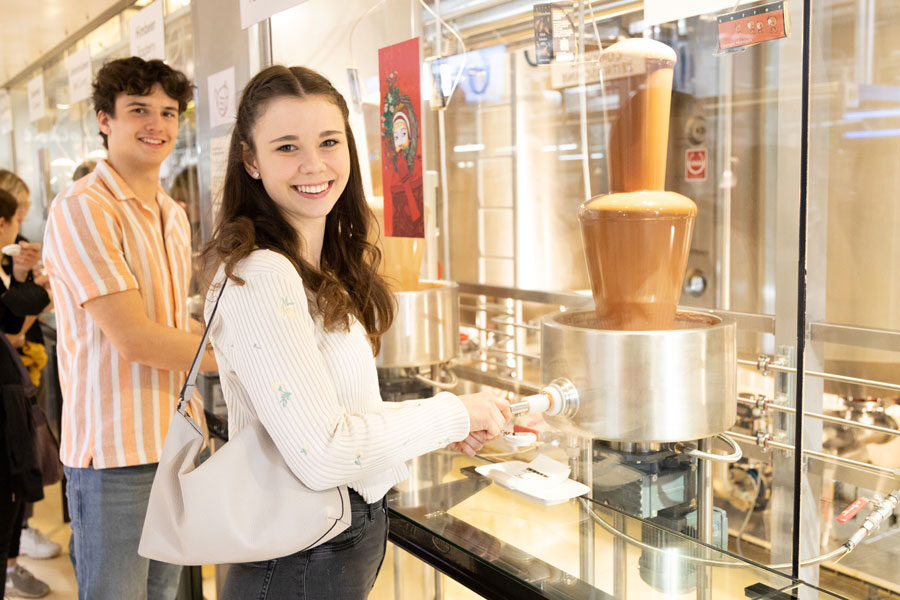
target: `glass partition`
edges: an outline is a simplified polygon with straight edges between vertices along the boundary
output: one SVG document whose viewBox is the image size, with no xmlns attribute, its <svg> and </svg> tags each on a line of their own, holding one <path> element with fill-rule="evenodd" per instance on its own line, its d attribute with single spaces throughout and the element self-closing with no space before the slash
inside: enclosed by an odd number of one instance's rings
<svg viewBox="0 0 900 600">
<path fill-rule="evenodd" d="M 893 124 L 895 54 L 889 32 L 898 8 L 879 0 L 813 2 L 809 82 L 803 82 L 803 2 L 788 2 L 789 36 L 728 53 L 719 52 L 717 12 L 647 26 L 641 2 L 573 2 L 567 15 L 575 28 L 576 59 L 570 63 L 536 64 L 533 2 L 445 1 L 439 3 L 391 2 L 355 5 L 340 19 L 353 44 L 341 35 L 300 48 L 290 34 L 299 23 L 324 18 L 326 3 L 307 2 L 272 19 L 274 60 L 317 67 L 349 93 L 345 69 L 357 66 L 365 100 L 353 123 L 371 139 L 377 134 L 377 49 L 416 35 L 422 39 L 423 91 L 424 165 L 440 174 L 434 203 L 440 237 L 436 257 L 444 274 L 465 284 L 462 317 L 469 340 L 460 370 L 478 381 L 520 391 L 540 385 L 540 318 L 562 306 L 581 306 L 575 296 L 537 303 L 526 291 L 573 293 L 589 289 L 576 210 L 585 199 L 608 190 L 608 147 L 603 111 L 608 107 L 596 67 L 598 51 L 625 37 L 649 37 L 669 45 L 677 54 L 671 106 L 666 188 L 692 198 L 699 208 L 680 305 L 721 315 L 738 322 L 738 418 L 732 430 L 744 449 L 742 461 L 714 467 L 715 506 L 727 519 L 730 549 L 765 564 L 791 563 L 795 531 L 801 539 L 800 558 L 815 558 L 840 546 L 870 513 L 868 508 L 848 524 L 835 524 L 833 513 L 861 495 L 877 502 L 894 485 L 898 365 L 894 231 L 897 227 L 892 191 L 897 134 Z M 847 558 L 801 569 L 802 577 L 855 594 L 881 569 L 859 548 Z M 796 472 L 797 366 L 818 375 L 803 378 L 804 453 L 799 479 Z M 808 223 L 800 220 L 801 174 L 808 165 Z M 797 332 L 798 299 L 805 295 L 807 331 Z M 803 122 L 804 83 L 808 83 L 810 119 Z M 895 589 L 889 575 L 870 589 Z M 896 526 L 885 523 L 881 530 L 887 541 Z M 877 390 L 847 377 L 884 384 Z M 797 365 L 798 348 L 806 342 L 803 364 Z M 805 280 L 797 278 L 800 263 L 808 266 Z M 800 146 L 808 134 L 808 164 Z M 799 240 L 805 235 L 808 250 L 801 257 Z M 698 152 L 704 168 L 696 172 Z M 379 194 L 377 174 L 371 188 Z"/>
</svg>

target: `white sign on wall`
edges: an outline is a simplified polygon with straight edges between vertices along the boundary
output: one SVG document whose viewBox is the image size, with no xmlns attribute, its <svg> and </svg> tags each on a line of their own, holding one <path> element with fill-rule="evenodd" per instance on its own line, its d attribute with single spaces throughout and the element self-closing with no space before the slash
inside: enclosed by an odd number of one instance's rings
<svg viewBox="0 0 900 600">
<path fill-rule="evenodd" d="M 305 1 L 306 0 L 240 0 L 241 28 L 245 29 L 252 25 L 270 17 L 277 13 L 288 9 Z"/>
<path fill-rule="evenodd" d="M 7 134 L 12 131 L 13 125 L 10 96 L 7 90 L 0 90 L 0 133 Z"/>
<path fill-rule="evenodd" d="M 92 93 L 91 85 L 92 81 L 92 70 L 89 46 L 86 45 L 77 51 L 69 55 L 67 63 L 69 78 L 69 99 L 71 103 L 75 103 L 90 98 Z"/>
<path fill-rule="evenodd" d="M 208 77 L 208 89 L 210 117 L 210 127 L 214 128 L 223 124 L 228 124 L 234 121 L 236 115 L 235 102 L 235 70 L 233 66 Z"/>
<path fill-rule="evenodd" d="M 733 0 L 644 0 L 644 21 L 646 26 L 673 21 L 698 15 L 718 12 L 735 8 L 737 4 L 744 4 L 752 0 L 741 0 L 737 2 Z"/>
<path fill-rule="evenodd" d="M 156 0 L 132 17 L 130 24 L 130 51 L 132 55 L 148 60 L 154 59 L 165 60 L 165 47 L 163 5 L 162 0 Z"/>
<path fill-rule="evenodd" d="M 27 89 L 29 113 L 30 121 L 36 121 L 45 116 L 45 99 L 42 72 L 39 72 L 35 77 L 28 82 Z"/>
<path fill-rule="evenodd" d="M 210 139 L 210 187 L 212 202 L 212 206 L 211 211 L 214 222 L 218 216 L 218 211 L 221 205 L 229 152 L 231 135 L 215 137 Z"/>
</svg>

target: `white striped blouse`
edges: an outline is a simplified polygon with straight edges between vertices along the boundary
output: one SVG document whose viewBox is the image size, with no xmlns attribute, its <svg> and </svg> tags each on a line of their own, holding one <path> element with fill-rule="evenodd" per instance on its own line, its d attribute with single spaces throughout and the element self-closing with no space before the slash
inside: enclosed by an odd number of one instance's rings
<svg viewBox="0 0 900 600">
<path fill-rule="evenodd" d="M 380 397 L 374 357 L 364 327 L 355 319 L 349 330 L 325 331 L 320 318 L 311 316 L 306 293 L 299 275 L 287 258 L 269 250 L 258 250 L 238 263 L 234 273 L 247 282 L 241 286 L 229 280 L 210 328 L 210 336 L 216 355 L 232 436 L 254 418 L 259 418 L 293 472 L 311 489 L 325 489 L 347 483 L 369 502 L 378 501 L 392 486 L 408 476 L 405 461 L 467 437 L 469 428 L 468 415 L 461 401 L 453 394 L 443 392 L 432 398 L 385 404 Z M 214 285 L 207 298 L 206 315 L 208 321 L 218 289 Z M 222 281 L 225 273 L 221 267 L 215 281 Z"/>
</svg>

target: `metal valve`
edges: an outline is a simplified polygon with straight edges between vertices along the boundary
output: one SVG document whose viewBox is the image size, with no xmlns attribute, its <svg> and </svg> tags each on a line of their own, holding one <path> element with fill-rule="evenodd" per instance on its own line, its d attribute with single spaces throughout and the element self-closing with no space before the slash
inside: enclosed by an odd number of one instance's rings
<svg viewBox="0 0 900 600">
<path fill-rule="evenodd" d="M 549 416 L 555 416 L 560 415 L 570 417 L 576 413 L 579 405 L 579 398 L 577 390 L 571 382 L 564 378 L 557 378 L 541 389 L 540 393 L 524 397 L 520 401 L 509 404 L 513 415 L 544 413 Z"/>
</svg>

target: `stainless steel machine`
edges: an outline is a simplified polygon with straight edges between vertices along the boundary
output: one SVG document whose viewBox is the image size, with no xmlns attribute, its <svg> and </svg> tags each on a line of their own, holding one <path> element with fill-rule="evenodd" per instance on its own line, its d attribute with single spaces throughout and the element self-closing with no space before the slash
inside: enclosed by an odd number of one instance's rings
<svg viewBox="0 0 900 600">
<path fill-rule="evenodd" d="M 392 325 L 381 338 L 381 349 L 376 359 L 380 387 L 383 399 L 393 401 L 433 395 L 435 389 L 453 389 L 456 385 L 455 379 L 446 370 L 447 363 L 457 356 L 459 349 L 459 301 L 458 286 L 455 282 L 421 280 L 417 290 L 393 292 L 397 305 L 397 311 Z M 448 380 L 444 380 L 444 373 L 448 373 Z"/>
</svg>

